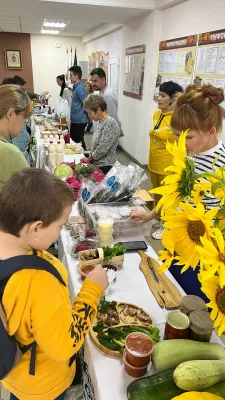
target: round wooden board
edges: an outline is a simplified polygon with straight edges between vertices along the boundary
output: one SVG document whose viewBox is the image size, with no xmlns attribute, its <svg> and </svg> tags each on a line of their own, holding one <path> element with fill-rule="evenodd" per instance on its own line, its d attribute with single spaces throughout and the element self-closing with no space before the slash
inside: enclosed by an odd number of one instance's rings
<svg viewBox="0 0 225 400">
<path fill-rule="evenodd" d="M 119 324 L 110 326 L 111 327 L 127 326 L 131 325 L 144 326 L 148 326 L 150 325 L 154 327 L 154 322 L 151 316 L 144 310 L 142 308 L 135 305 L 131 303 L 119 302 L 117 302 L 117 310 L 120 318 L 121 318 L 121 314 L 118 310 L 121 306 L 122 305 L 126 305 L 131 307 L 135 307 L 138 311 L 142 311 L 150 317 L 152 322 L 151 324 L 147 323 L 147 324 L 140 321 L 141 320 L 135 322 L 135 318 L 130 316 L 126 316 L 127 320 L 131 319 L 130 320 L 129 322 L 125 323 L 121 320 Z M 97 324 L 98 321 L 96 316 L 93 322 L 90 331 L 90 335 L 91 339 L 97 348 L 109 356 L 118 358 L 122 358 L 123 356 L 119 351 L 111 350 L 105 347 L 101 344 L 99 342 L 97 338 L 98 333 L 93 331 L 93 327 Z M 122 318 L 124 318 L 123 315 Z"/>
</svg>

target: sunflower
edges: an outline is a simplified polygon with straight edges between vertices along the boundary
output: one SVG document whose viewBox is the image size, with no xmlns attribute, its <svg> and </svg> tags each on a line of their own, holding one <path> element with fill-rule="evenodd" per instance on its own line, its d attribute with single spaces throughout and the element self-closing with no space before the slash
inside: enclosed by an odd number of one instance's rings
<svg viewBox="0 0 225 400">
<path fill-rule="evenodd" d="M 205 195 L 210 192 L 212 184 L 211 183 L 206 181 L 202 178 L 201 178 L 194 184 L 194 188 L 191 193 L 191 201 L 195 204 L 197 204 L 202 201 Z"/>
<path fill-rule="evenodd" d="M 194 160 L 192 158 L 186 157 L 186 149 L 185 142 L 187 131 L 181 134 L 178 142 L 170 143 L 168 142 L 166 147 L 168 152 L 173 155 L 173 165 L 165 169 L 165 172 L 169 173 L 162 182 L 162 186 L 161 187 L 150 190 L 150 193 L 154 194 L 158 194 L 162 196 L 160 200 L 157 205 L 157 211 L 161 209 L 161 215 L 165 215 L 168 209 L 172 207 L 176 208 L 181 200 L 185 199 L 189 195 L 193 189 L 196 177 Z"/>
<path fill-rule="evenodd" d="M 184 266 L 181 272 L 183 272 L 191 266 L 194 270 L 199 263 L 200 257 L 199 253 L 196 249 L 197 246 L 201 246 L 201 242 L 200 238 L 203 237 L 209 239 L 213 231 L 213 219 L 217 213 L 218 209 L 217 208 L 207 211 L 205 211 L 204 205 L 200 203 L 194 208 L 190 203 L 179 203 L 179 210 L 174 210 L 174 215 L 169 215 L 162 218 L 165 222 L 164 225 L 168 230 L 167 236 L 174 244 L 174 250 L 178 255 L 179 265 L 184 264 Z"/>
<path fill-rule="evenodd" d="M 202 272 L 202 280 L 206 280 L 212 277 L 216 272 L 219 273 L 220 279 L 220 283 L 222 287 L 225 286 L 225 251 L 224 238 L 221 231 L 217 228 L 214 228 L 213 233 L 213 243 L 209 238 L 203 237 L 199 240 L 201 240 L 202 247 L 198 246 L 197 245 L 196 250 L 199 254 L 201 260 L 206 268 Z"/>
<path fill-rule="evenodd" d="M 168 234 L 169 231 L 166 230 L 163 232 L 162 243 L 165 248 L 166 249 L 158 251 L 159 256 L 158 260 L 160 261 L 164 261 L 162 265 L 160 265 L 159 270 L 160 273 L 164 273 L 170 267 L 172 262 L 174 259 L 174 244 L 171 240 Z"/>
<path fill-rule="evenodd" d="M 214 276 L 207 280 L 203 280 L 201 275 L 199 273 L 198 278 L 201 284 L 201 289 L 203 293 L 207 296 L 210 301 L 207 306 L 212 309 L 210 316 L 214 323 L 214 328 L 218 328 L 218 335 L 220 336 L 225 330 L 225 287 L 219 282 L 221 281 L 220 276 Z"/>
</svg>

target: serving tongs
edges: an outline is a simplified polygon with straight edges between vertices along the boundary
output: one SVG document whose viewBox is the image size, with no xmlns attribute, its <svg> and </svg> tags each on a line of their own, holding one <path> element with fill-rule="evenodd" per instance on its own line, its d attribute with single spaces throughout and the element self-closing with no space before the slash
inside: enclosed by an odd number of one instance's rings
<svg viewBox="0 0 225 400">
<path fill-rule="evenodd" d="M 154 296 L 157 302 L 161 308 L 165 308 L 169 310 L 178 308 L 178 306 L 182 298 L 182 296 L 179 291 L 173 283 L 163 274 L 159 274 L 158 270 L 159 266 L 158 262 L 154 259 L 149 256 L 143 251 L 137 251 L 141 257 L 141 261 L 139 267 L 141 271 L 144 275 L 148 285 Z"/>
</svg>

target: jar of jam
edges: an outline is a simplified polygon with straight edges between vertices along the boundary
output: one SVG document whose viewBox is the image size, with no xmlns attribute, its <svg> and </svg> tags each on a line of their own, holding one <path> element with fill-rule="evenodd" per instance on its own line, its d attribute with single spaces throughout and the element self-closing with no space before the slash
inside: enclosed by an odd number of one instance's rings
<svg viewBox="0 0 225 400">
<path fill-rule="evenodd" d="M 167 315 L 165 329 L 164 336 L 164 340 L 175 339 L 187 339 L 188 337 L 188 333 L 190 324 L 190 320 L 188 316 L 183 313 L 179 311 L 172 311 L 174 312 L 169 312 Z"/>
</svg>

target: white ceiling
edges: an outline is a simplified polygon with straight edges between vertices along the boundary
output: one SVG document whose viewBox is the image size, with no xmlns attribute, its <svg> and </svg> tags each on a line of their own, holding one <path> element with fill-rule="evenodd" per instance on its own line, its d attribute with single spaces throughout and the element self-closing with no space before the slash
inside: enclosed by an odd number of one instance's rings
<svg viewBox="0 0 225 400">
<path fill-rule="evenodd" d="M 62 21 L 71 21 L 60 34 L 66 36 L 82 36 L 105 23 L 126 24 L 129 20 L 142 14 L 156 9 L 169 7 L 186 0 L 1 0 L 0 15 L 0 32 L 14 32 L 39 34 L 45 18 L 49 20 Z"/>
</svg>

